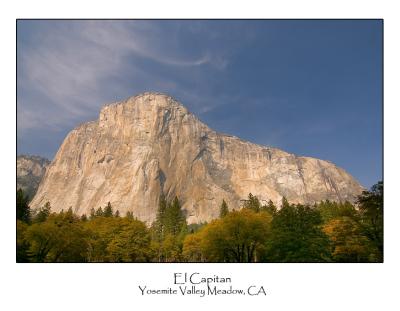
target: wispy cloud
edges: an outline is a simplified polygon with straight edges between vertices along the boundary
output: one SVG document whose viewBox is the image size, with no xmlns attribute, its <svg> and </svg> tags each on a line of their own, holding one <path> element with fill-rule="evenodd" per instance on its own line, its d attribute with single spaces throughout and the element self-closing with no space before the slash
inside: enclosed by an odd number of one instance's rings
<svg viewBox="0 0 400 311">
<path fill-rule="evenodd" d="M 117 94 L 132 95 L 126 89 L 128 84 L 133 90 L 145 86 L 166 89 L 180 89 L 176 81 L 167 79 L 150 70 L 144 69 L 143 62 L 147 61 L 159 66 L 169 66 L 173 70 L 185 70 L 189 75 L 194 68 L 207 65 L 219 70 L 226 68 L 227 60 L 215 49 L 206 48 L 190 53 L 176 41 L 176 32 L 179 28 L 170 27 L 166 32 L 160 25 L 146 21 L 96 21 L 62 22 L 53 21 L 31 33 L 31 41 L 19 43 L 18 60 L 18 125 L 19 135 L 34 127 L 47 127 L 70 126 L 74 123 L 94 116 L 105 100 L 116 99 Z M 122 81 L 125 76 L 129 76 L 130 82 Z M 19 28 L 29 27 L 20 22 Z"/>
</svg>

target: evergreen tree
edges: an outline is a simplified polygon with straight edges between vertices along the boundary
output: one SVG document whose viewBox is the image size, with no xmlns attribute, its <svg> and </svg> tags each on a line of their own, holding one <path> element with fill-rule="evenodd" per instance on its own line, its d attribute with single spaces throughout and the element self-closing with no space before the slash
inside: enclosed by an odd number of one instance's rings
<svg viewBox="0 0 400 311">
<path fill-rule="evenodd" d="M 113 210 L 110 202 L 108 202 L 106 207 L 105 208 L 103 212 L 103 216 L 106 217 L 112 217 L 113 215 Z"/>
<path fill-rule="evenodd" d="M 320 213 L 316 210 L 308 206 L 300 205 L 290 205 L 283 201 L 282 207 L 274 216 L 271 225 L 271 238 L 268 244 L 268 249 L 267 254 L 269 260 L 275 262 L 319 262 L 330 261 L 330 249 L 328 236 L 321 230 L 322 220 Z"/>
<path fill-rule="evenodd" d="M 284 196 L 282 197 L 281 208 L 287 207 L 291 206 L 290 205 L 286 197 Z"/>
<path fill-rule="evenodd" d="M 345 216 L 352 218 L 358 221 L 359 216 L 357 211 L 353 205 L 347 201 L 343 203 L 339 203 L 327 200 L 318 203 L 314 205 L 314 209 L 318 210 L 320 213 L 322 218 L 325 223 L 330 221 L 330 220 Z"/>
<path fill-rule="evenodd" d="M 26 240 L 25 235 L 27 228 L 29 228 L 28 224 L 20 220 L 17 220 L 17 232 L 16 237 L 17 235 L 16 244 L 17 244 L 16 251 L 16 261 L 19 262 L 29 262 L 29 248 L 30 246 L 28 241 Z"/>
<path fill-rule="evenodd" d="M 249 199 L 245 201 L 243 205 L 243 209 L 244 208 L 250 209 L 257 213 L 260 211 L 261 205 L 260 201 L 259 200 L 256 196 L 254 196 L 250 193 L 249 192 L 248 198 Z"/>
<path fill-rule="evenodd" d="M 265 211 L 271 214 L 272 215 L 273 215 L 277 212 L 277 208 L 276 207 L 272 201 L 273 200 L 269 200 L 267 204 L 268 205 L 263 205 L 261 208 L 262 211 Z"/>
<path fill-rule="evenodd" d="M 88 219 L 86 215 L 87 214 L 83 214 L 82 216 L 81 214 L 80 220 L 84 222 L 86 222 Z"/>
<path fill-rule="evenodd" d="M 73 211 L 71 206 L 70 206 L 67 211 L 66 214 L 65 212 L 67 218 L 72 220 L 76 220 L 76 217 Z"/>
<path fill-rule="evenodd" d="M 225 217 L 229 212 L 228 206 L 224 199 L 223 199 L 220 209 L 220 216 L 219 214 L 220 218 L 221 218 Z"/>
<path fill-rule="evenodd" d="M 98 217 L 102 217 L 104 214 L 103 210 L 100 206 L 96 211 L 95 216 Z"/>
<path fill-rule="evenodd" d="M 171 234 L 175 236 L 180 233 L 181 230 L 183 225 L 186 224 L 186 220 L 179 201 L 177 197 L 175 197 L 172 203 L 168 204 L 167 208 L 165 211 L 165 232 Z"/>
<path fill-rule="evenodd" d="M 163 239 L 164 235 L 165 227 L 165 221 L 167 205 L 167 202 L 164 194 L 161 194 L 159 199 L 159 203 L 157 212 L 156 217 L 156 221 L 154 226 L 157 235 L 160 240 Z"/>
<path fill-rule="evenodd" d="M 132 211 L 128 211 L 125 216 L 126 218 L 130 219 L 134 219 L 133 212 Z"/>
<path fill-rule="evenodd" d="M 51 207 L 49 202 L 46 202 L 45 205 L 37 210 L 33 219 L 35 223 L 38 223 L 45 222 L 51 213 Z"/>
<path fill-rule="evenodd" d="M 26 223 L 29 223 L 31 219 L 31 213 L 30 209 L 28 205 L 28 196 L 25 195 L 22 189 L 18 189 L 16 197 L 17 198 L 16 211 L 16 218 Z"/>
<path fill-rule="evenodd" d="M 119 216 L 120 218 L 120 213 L 118 209 L 117 211 L 116 211 L 114 216 L 118 218 Z"/>
<path fill-rule="evenodd" d="M 94 219 L 92 218 L 96 217 L 96 212 L 94 208 L 91 208 L 90 213 L 90 219 Z"/>
<path fill-rule="evenodd" d="M 379 261 L 383 261 L 383 183 L 384 182 L 380 181 L 372 187 L 370 191 L 365 191 L 359 196 L 357 201 L 361 215 L 361 223 L 362 223 L 365 235 L 373 242 L 379 251 L 381 257 Z"/>
</svg>

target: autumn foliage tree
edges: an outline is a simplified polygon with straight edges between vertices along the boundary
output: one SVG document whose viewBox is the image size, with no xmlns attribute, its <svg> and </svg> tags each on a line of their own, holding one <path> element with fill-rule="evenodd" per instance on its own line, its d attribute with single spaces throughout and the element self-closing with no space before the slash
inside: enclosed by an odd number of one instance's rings
<svg viewBox="0 0 400 311">
<path fill-rule="evenodd" d="M 331 241 L 331 252 L 333 261 L 338 262 L 362 262 L 377 261 L 377 253 L 373 249 L 371 244 L 367 237 L 362 232 L 362 228 L 358 222 L 349 216 L 341 216 L 341 217 L 332 219 L 323 226 L 323 230 L 328 236 Z"/>
<path fill-rule="evenodd" d="M 198 232 L 192 235 L 188 235 L 185 240 L 183 249 L 186 256 L 187 260 L 202 259 L 213 262 L 252 262 L 257 261 L 260 253 L 265 251 L 265 244 L 269 236 L 270 229 L 271 215 L 263 212 L 257 213 L 250 209 L 243 209 L 239 211 L 232 211 L 224 217 L 213 221 Z"/>
<path fill-rule="evenodd" d="M 25 239 L 29 241 L 30 245 L 28 252 L 32 260 L 38 262 L 84 262 L 85 258 L 84 251 L 86 250 L 87 246 L 84 229 L 80 220 L 77 216 L 73 214 L 71 208 L 66 212 L 62 212 L 58 214 L 54 213 L 49 215 L 46 220 L 34 223 L 25 231 Z"/>
</svg>

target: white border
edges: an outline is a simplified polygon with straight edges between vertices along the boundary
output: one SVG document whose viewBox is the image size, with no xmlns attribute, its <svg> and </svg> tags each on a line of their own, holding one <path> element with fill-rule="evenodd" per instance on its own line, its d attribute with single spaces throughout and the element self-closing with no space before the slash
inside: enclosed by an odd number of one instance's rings
<svg viewBox="0 0 400 311">
<path fill-rule="evenodd" d="M 276 310 L 399 310 L 397 283 L 399 258 L 398 235 L 395 229 L 399 224 L 398 181 L 398 145 L 399 65 L 399 42 L 398 38 L 399 22 L 395 5 L 378 5 L 376 1 L 335 1 L 330 4 L 325 1 L 282 1 L 271 3 L 263 1 L 216 1 L 204 0 L 199 2 L 179 1 L 114 1 L 110 2 L 74 1 L 17 1 L 1 9 L 1 67 L 2 103 L 1 140 L 3 148 L 0 154 L 2 166 L 1 185 L 2 194 L 6 199 L 2 200 L 1 235 L 1 310 L 138 310 L 142 308 L 148 310 L 183 310 L 223 309 L 241 310 L 255 307 Z M 252 265 L 236 264 L 88 264 L 15 264 L 15 211 L 15 99 L 15 18 L 42 18 L 104 18 L 157 18 L 161 17 L 180 18 L 237 18 L 384 18 L 385 34 L 385 201 L 385 264 L 256 264 Z M 141 297 L 137 287 L 142 282 L 162 286 L 172 282 L 172 272 L 203 272 L 209 274 L 229 274 L 238 286 L 253 282 L 264 285 L 268 293 L 267 297 L 211 297 L 205 298 L 173 296 Z"/>
</svg>

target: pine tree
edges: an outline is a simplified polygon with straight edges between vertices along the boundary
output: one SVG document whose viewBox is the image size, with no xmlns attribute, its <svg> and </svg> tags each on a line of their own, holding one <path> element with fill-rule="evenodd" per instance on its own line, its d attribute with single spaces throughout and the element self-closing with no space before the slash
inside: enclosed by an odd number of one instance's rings
<svg viewBox="0 0 400 311">
<path fill-rule="evenodd" d="M 90 213 L 90 219 L 94 219 L 96 216 L 96 212 L 94 208 L 91 208 Z"/>
<path fill-rule="evenodd" d="M 82 216 L 81 214 L 80 220 L 84 222 L 88 220 L 87 216 L 85 215 L 87 214 L 83 214 Z"/>
<path fill-rule="evenodd" d="M 51 207 L 49 202 L 46 202 L 45 205 L 38 210 L 37 210 L 35 215 L 34 218 L 34 222 L 37 223 L 45 222 L 50 214 L 51 212 Z"/>
<path fill-rule="evenodd" d="M 114 217 L 118 218 L 119 216 L 120 218 L 120 213 L 118 209 L 115 213 Z"/>
<path fill-rule="evenodd" d="M 104 215 L 103 209 L 100 207 L 96 210 L 95 216 L 98 217 L 100 217 Z"/>
<path fill-rule="evenodd" d="M 172 203 L 168 204 L 167 208 L 165 212 L 165 229 L 164 231 L 171 234 L 175 236 L 176 235 L 181 231 L 182 227 L 186 222 L 186 220 L 182 210 L 181 207 L 180 203 L 177 197 L 175 197 Z"/>
<path fill-rule="evenodd" d="M 383 201 L 383 182 L 381 181 L 374 185 L 373 185 L 370 191 L 363 191 L 361 195 L 359 196 L 357 201 L 361 216 L 361 223 L 363 226 L 365 235 L 373 242 L 379 251 L 380 255 L 379 261 L 382 262 L 383 260 L 383 208 L 384 210 Z"/>
<path fill-rule="evenodd" d="M 133 212 L 132 211 L 128 211 L 125 216 L 126 218 L 130 219 L 134 219 Z"/>
<path fill-rule="evenodd" d="M 103 212 L 103 216 L 106 217 L 112 217 L 113 215 L 113 210 L 110 202 L 108 202 L 106 207 L 105 208 Z"/>
<path fill-rule="evenodd" d="M 161 194 L 159 200 L 159 204 L 156 217 L 155 227 L 156 233 L 159 239 L 162 240 L 164 236 L 165 224 L 165 219 L 167 206 L 167 202 L 165 197 L 164 194 Z"/>
<path fill-rule="evenodd" d="M 255 196 L 254 196 L 250 193 L 249 192 L 248 198 L 249 199 L 245 201 L 243 205 L 243 209 L 244 208 L 250 209 L 257 213 L 258 212 L 260 211 L 261 205 L 259 199 Z"/>
<path fill-rule="evenodd" d="M 229 212 L 228 206 L 224 199 L 223 199 L 222 203 L 220 207 L 220 216 L 219 214 L 220 218 L 221 218 L 225 217 Z"/>
<path fill-rule="evenodd" d="M 271 262 L 319 262 L 330 261 L 330 248 L 328 236 L 320 229 L 323 222 L 322 218 L 318 210 L 313 209 L 309 206 L 297 204 L 297 205 L 287 203 L 285 197 L 282 201 L 282 207 L 273 217 L 271 224 L 271 235 L 268 243 L 267 256 Z"/>
<path fill-rule="evenodd" d="M 277 212 L 277 208 L 276 207 L 272 201 L 273 200 L 269 200 L 267 204 L 268 205 L 263 205 L 261 209 L 263 211 L 265 211 L 271 214 L 272 215 L 273 215 Z"/>
<path fill-rule="evenodd" d="M 288 201 L 284 195 L 282 198 L 281 208 L 287 207 L 291 206 L 290 205 Z"/>
<path fill-rule="evenodd" d="M 18 219 L 26 223 L 29 223 L 31 219 L 31 213 L 30 209 L 28 205 L 28 196 L 25 195 L 22 189 L 18 189 L 17 194 L 17 200 L 16 209 L 17 207 L 16 215 L 17 219 Z"/>
</svg>

